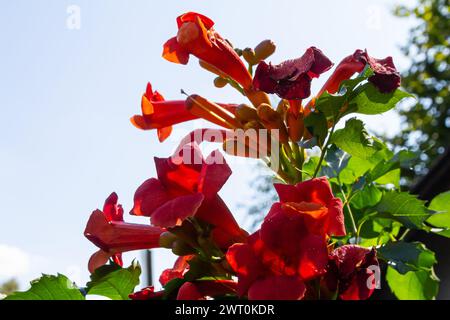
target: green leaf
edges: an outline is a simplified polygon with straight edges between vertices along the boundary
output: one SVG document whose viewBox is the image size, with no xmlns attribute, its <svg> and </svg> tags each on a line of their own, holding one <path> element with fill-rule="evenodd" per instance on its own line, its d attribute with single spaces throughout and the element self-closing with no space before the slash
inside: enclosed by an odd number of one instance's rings
<svg viewBox="0 0 450 320">
<path fill-rule="evenodd" d="M 362 87 L 359 94 L 350 100 L 349 104 L 354 107 L 357 113 L 369 115 L 381 114 L 393 108 L 403 99 L 409 97 L 414 97 L 414 96 L 397 88 L 393 93 L 382 93 L 371 83 L 365 83 Z"/>
<path fill-rule="evenodd" d="M 392 238 L 397 236 L 401 228 L 401 224 L 397 222 L 390 219 L 378 218 L 374 218 L 371 216 L 364 216 L 365 220 L 362 225 L 360 232 L 360 245 L 365 247 L 369 247 L 381 245 L 390 242 Z M 362 222 L 358 221 L 358 225 Z"/>
<path fill-rule="evenodd" d="M 107 297 L 113 300 L 129 300 L 128 295 L 132 293 L 134 289 L 139 283 L 139 277 L 141 273 L 141 268 L 138 262 L 133 262 L 131 266 L 126 269 L 116 265 L 106 265 L 99 268 L 91 275 L 91 280 L 87 285 L 87 294 L 92 295 L 98 295 Z"/>
<path fill-rule="evenodd" d="M 317 100 L 315 106 L 316 109 L 320 111 L 329 119 L 336 119 L 350 113 L 355 111 L 355 106 L 349 106 L 348 101 L 350 100 L 359 93 L 362 86 L 360 86 L 361 83 L 367 80 L 368 77 L 374 73 L 370 68 L 366 68 L 357 78 L 351 79 L 346 80 L 341 83 L 337 94 L 329 94 L 326 90 Z"/>
<path fill-rule="evenodd" d="M 332 95 L 325 91 L 317 100 L 315 105 L 316 109 L 320 111 L 328 118 L 334 118 L 338 116 L 347 99 L 346 95 Z"/>
<path fill-rule="evenodd" d="M 406 227 L 412 229 L 421 229 L 424 227 L 423 222 L 433 213 L 425 207 L 424 201 L 420 200 L 415 196 L 405 192 L 386 192 L 383 196 L 381 200 L 375 208 L 378 212 L 380 216 L 387 217 L 400 222 Z"/>
<path fill-rule="evenodd" d="M 412 271 L 402 274 L 397 271 L 393 268 L 389 266 L 387 270 L 386 280 L 392 291 L 399 300 L 432 300 L 437 296 L 439 288 L 439 280 L 432 271 L 428 271 L 422 270 L 414 272 Z"/>
<path fill-rule="evenodd" d="M 318 166 L 320 157 L 312 156 L 314 157 L 310 157 L 308 161 L 303 165 L 303 170 L 306 175 L 310 177 L 312 177 L 317 166 Z"/>
<path fill-rule="evenodd" d="M 304 124 L 307 129 L 313 136 L 317 138 L 318 145 L 321 146 L 323 145 L 324 141 L 328 134 L 328 123 L 326 118 L 324 114 L 320 112 L 313 112 L 308 115 L 304 120 Z"/>
<path fill-rule="evenodd" d="M 350 185 L 352 184 L 361 177 L 369 170 L 375 165 L 371 162 L 373 158 L 365 160 L 360 158 L 355 157 L 351 157 L 347 165 L 347 167 L 342 170 L 339 175 L 342 183 Z"/>
<path fill-rule="evenodd" d="M 426 222 L 438 229 L 432 229 L 431 231 L 443 236 L 450 237 L 450 191 L 447 192 L 442 193 L 435 197 L 431 202 L 429 206 L 429 210 L 430 209 L 437 212 L 429 217 Z"/>
<path fill-rule="evenodd" d="M 171 299 L 171 298 L 175 299 L 179 288 L 186 282 L 187 282 L 187 280 L 179 278 L 177 278 L 170 280 L 164 287 L 164 295 L 165 299 Z"/>
<path fill-rule="evenodd" d="M 331 141 L 340 148 L 352 156 L 364 159 L 370 158 L 376 152 L 382 148 L 372 140 L 368 135 L 365 129 L 362 121 L 355 118 L 352 118 L 346 122 L 345 128 L 336 131 L 333 135 Z"/>
<path fill-rule="evenodd" d="M 371 184 L 364 186 L 364 188 L 355 194 L 351 200 L 351 206 L 357 209 L 362 209 L 368 207 L 372 207 L 376 205 L 381 199 L 382 197 L 382 193 L 375 185 Z"/>
<path fill-rule="evenodd" d="M 342 170 L 346 168 L 350 159 L 350 155 L 337 148 L 333 143 L 328 149 L 326 153 L 325 162 L 322 166 L 325 174 L 328 178 L 332 178 L 338 176 Z"/>
<path fill-rule="evenodd" d="M 85 298 L 77 287 L 65 276 L 59 273 L 57 276 L 49 275 L 43 275 L 42 277 L 31 282 L 31 287 L 28 291 L 14 293 L 6 297 L 5 300 L 85 300 Z"/>
<path fill-rule="evenodd" d="M 399 273 L 404 274 L 411 271 L 415 271 L 424 270 L 430 272 L 437 261 L 434 252 L 428 249 L 420 242 L 409 243 L 401 241 L 391 242 L 377 249 L 379 257 L 387 262 L 392 268 L 396 269 Z"/>
<path fill-rule="evenodd" d="M 395 155 L 390 151 L 387 148 L 383 150 L 384 155 L 380 161 L 370 170 L 365 177 L 368 182 L 375 182 L 382 185 L 392 184 L 398 189 L 400 186 L 400 168 L 409 168 L 411 160 L 416 158 L 417 154 L 411 152 L 406 150 L 401 150 Z"/>
</svg>

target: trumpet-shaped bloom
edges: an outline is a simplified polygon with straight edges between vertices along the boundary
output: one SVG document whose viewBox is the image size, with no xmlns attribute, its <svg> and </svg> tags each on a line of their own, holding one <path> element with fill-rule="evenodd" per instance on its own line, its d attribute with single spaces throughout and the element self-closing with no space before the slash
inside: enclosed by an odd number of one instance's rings
<svg viewBox="0 0 450 320">
<path fill-rule="evenodd" d="M 375 289 L 377 280 L 375 274 L 375 272 L 379 267 L 375 249 L 369 249 L 354 245 L 345 245 L 334 250 L 330 255 L 329 270 L 324 279 L 324 283 L 328 291 L 336 292 L 341 299 L 346 300 L 364 300 L 369 298 Z"/>
<path fill-rule="evenodd" d="M 165 140 L 172 132 L 172 125 L 191 120 L 197 119 L 197 117 L 193 115 L 186 109 L 184 100 L 174 101 L 166 101 L 162 95 L 156 91 L 154 92 L 150 83 L 148 83 L 146 91 L 142 97 L 141 104 L 142 115 L 136 115 L 131 118 L 131 121 L 133 125 L 140 129 L 145 130 L 157 129 L 158 137 L 161 142 Z"/>
<path fill-rule="evenodd" d="M 95 210 L 91 215 L 86 226 L 84 234 L 90 241 L 101 249 L 92 256 L 89 262 L 89 272 L 93 272 L 99 267 L 107 262 L 111 256 L 116 263 L 121 264 L 121 253 L 128 251 L 154 248 L 159 247 L 159 240 L 160 234 L 165 230 L 158 227 L 137 224 L 125 223 L 123 220 L 123 210 L 121 205 L 117 204 L 118 198 L 114 192 L 106 199 L 103 211 Z"/>
<path fill-rule="evenodd" d="M 329 93 L 336 93 L 343 81 L 351 78 L 355 73 L 359 73 L 363 71 L 364 67 L 368 64 L 374 73 L 368 80 L 375 85 L 380 92 L 387 93 L 391 92 L 400 86 L 401 78 L 393 62 L 392 57 L 387 57 L 384 59 L 377 59 L 372 57 L 365 51 L 358 49 L 353 54 L 348 56 L 341 61 L 336 68 L 333 73 L 323 86 L 318 95 L 319 96 L 326 91 Z"/>
<path fill-rule="evenodd" d="M 250 89 L 252 85 L 252 79 L 250 74 L 242 61 L 228 41 L 222 38 L 213 28 L 214 22 L 206 16 L 193 12 L 189 12 L 182 15 L 177 18 L 178 31 L 177 35 L 169 40 L 164 44 L 163 57 L 169 61 L 176 63 L 187 64 L 189 60 L 189 56 L 193 55 L 199 59 L 204 61 L 230 77 L 240 84 L 246 89 Z"/>
<path fill-rule="evenodd" d="M 227 247 L 231 244 L 242 240 L 246 233 L 239 226 L 226 205 L 217 193 L 225 183 L 231 174 L 231 170 L 220 153 L 216 150 L 205 160 L 196 144 L 186 145 L 176 156 L 168 158 L 155 158 L 158 178 L 153 178 L 146 181 L 137 189 L 134 198 L 134 206 L 131 213 L 140 216 L 149 216 L 153 225 L 168 228 L 179 226 L 189 217 L 195 217 L 213 226 L 213 236 L 219 246 Z"/>
<path fill-rule="evenodd" d="M 134 115 L 130 120 L 134 126 L 139 129 L 146 130 L 156 129 L 159 141 L 162 142 L 169 137 L 172 131 L 172 126 L 176 124 L 201 118 L 205 119 L 218 125 L 224 126 L 224 122 L 221 118 L 215 117 L 210 110 L 200 110 L 200 113 L 197 109 L 192 110 L 191 103 L 187 103 L 193 99 L 189 98 L 187 101 L 183 100 L 166 101 L 162 95 L 158 92 L 153 90 L 151 84 L 148 82 L 146 91 L 142 97 L 141 106 L 142 115 Z M 237 105 L 227 104 L 214 104 L 216 107 L 233 116 Z"/>
<path fill-rule="evenodd" d="M 304 297 L 306 290 L 304 281 L 297 272 L 290 270 L 286 270 L 285 267 L 290 257 L 277 254 L 268 248 L 261 238 L 261 232 L 258 231 L 249 237 L 247 243 L 233 245 L 228 250 L 226 257 L 228 262 L 238 277 L 237 293 L 241 296 L 247 296 L 251 300 L 299 300 Z"/>
<path fill-rule="evenodd" d="M 389 56 L 383 59 L 377 59 L 372 57 L 368 55 L 366 50 L 364 57 L 368 60 L 367 61 L 374 73 L 368 80 L 377 87 L 380 92 L 385 93 L 389 93 L 393 91 L 399 87 L 401 83 L 401 78 L 399 73 L 394 65 L 392 57 Z"/>
<path fill-rule="evenodd" d="M 243 295 L 248 295 L 249 299 L 302 299 L 307 291 L 304 282 L 325 274 L 328 263 L 327 235 L 345 235 L 342 213 L 342 205 L 341 200 L 334 198 L 326 178 L 308 180 L 295 186 L 283 185 L 275 185 L 282 202 L 275 203 L 265 218 L 260 230 L 249 237 L 247 243 L 236 244 L 229 248 L 226 256 L 229 263 L 238 276 L 238 294 Z"/>
<path fill-rule="evenodd" d="M 294 186 L 285 184 L 274 184 L 275 188 L 280 198 L 280 202 L 295 209 L 297 207 L 316 206 L 318 211 L 324 213 L 320 216 L 323 221 L 322 227 L 325 233 L 331 236 L 342 236 L 346 235 L 342 205 L 342 201 L 338 198 L 334 197 L 329 183 L 326 177 L 321 177 L 302 182 Z"/>
<path fill-rule="evenodd" d="M 310 88 L 312 79 L 317 77 L 331 68 L 333 64 L 320 50 L 314 47 L 309 47 L 301 58 L 285 61 L 278 65 L 267 64 L 264 60 L 259 64 L 255 73 L 253 84 L 256 89 L 269 93 L 275 93 L 281 97 L 288 100 L 303 99 L 309 97 L 311 92 Z"/>
</svg>

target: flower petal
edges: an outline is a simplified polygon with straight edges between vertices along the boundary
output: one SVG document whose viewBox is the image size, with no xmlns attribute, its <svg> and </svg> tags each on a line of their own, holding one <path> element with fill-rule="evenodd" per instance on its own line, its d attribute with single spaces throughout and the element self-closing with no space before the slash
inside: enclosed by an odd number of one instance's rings
<svg viewBox="0 0 450 320">
<path fill-rule="evenodd" d="M 156 210 L 155 210 L 151 216 L 151 220 L 152 224 L 156 226 L 168 228 L 178 226 L 180 226 L 184 220 L 188 217 L 194 216 L 204 200 L 204 195 L 198 193 L 182 196 L 177 197 L 167 202 Z"/>
<path fill-rule="evenodd" d="M 306 291 L 306 287 L 302 280 L 298 277 L 290 276 L 272 276 L 255 281 L 249 290 L 248 296 L 249 300 L 301 300 L 304 296 Z"/>
<path fill-rule="evenodd" d="M 168 193 L 162 184 L 158 179 L 152 178 L 145 181 L 136 191 L 134 197 L 134 204 L 133 208 L 130 213 L 137 216 L 146 216 L 150 217 L 153 212 L 162 205 L 171 199 Z"/>
<path fill-rule="evenodd" d="M 198 191 L 204 194 L 206 198 L 210 198 L 216 195 L 220 190 L 226 182 L 232 173 L 231 169 L 226 162 L 224 156 L 217 150 L 211 153 L 206 160 L 201 170 L 199 180 L 200 178 Z"/>
<path fill-rule="evenodd" d="M 178 291 L 177 300 L 204 300 L 208 297 L 223 296 L 223 295 L 235 293 L 236 289 L 236 282 L 229 280 L 217 280 L 213 281 L 207 281 L 187 282 L 182 285 Z"/>
<path fill-rule="evenodd" d="M 169 61 L 170 62 L 187 65 L 186 64 L 188 63 L 189 59 L 189 53 L 181 46 L 179 44 L 177 40 L 177 37 L 173 37 L 166 42 L 163 47 L 163 55 L 162 53 L 163 58 Z"/>
</svg>

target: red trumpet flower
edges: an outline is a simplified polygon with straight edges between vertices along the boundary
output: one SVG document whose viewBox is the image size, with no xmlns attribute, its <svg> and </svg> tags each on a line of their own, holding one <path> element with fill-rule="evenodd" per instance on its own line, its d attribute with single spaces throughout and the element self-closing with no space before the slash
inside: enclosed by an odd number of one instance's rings
<svg viewBox="0 0 450 320">
<path fill-rule="evenodd" d="M 283 184 L 274 184 L 275 188 L 280 198 L 280 202 L 286 206 L 295 209 L 298 207 L 304 207 L 317 208 L 314 210 L 323 212 L 321 218 L 323 221 L 322 227 L 324 228 L 324 232 L 330 236 L 345 236 L 346 233 L 345 228 L 343 211 L 342 206 L 342 202 L 339 198 L 335 198 L 333 194 L 329 183 L 326 177 L 321 177 L 302 182 L 294 186 Z"/>
<path fill-rule="evenodd" d="M 158 179 L 153 178 L 146 181 L 137 189 L 134 198 L 134 206 L 131 213 L 140 216 L 150 216 L 153 225 L 168 228 L 180 226 L 185 219 L 193 216 L 213 226 L 213 237 L 219 246 L 226 248 L 233 243 L 241 241 L 246 235 L 245 231 L 241 230 L 228 208 L 223 201 L 217 194 L 232 173 L 220 152 L 215 151 L 205 160 L 196 144 L 187 145 L 176 155 L 170 158 L 155 158 Z"/>
<path fill-rule="evenodd" d="M 341 299 L 346 300 L 364 300 L 369 298 L 375 290 L 377 283 L 375 272 L 379 267 L 375 249 L 369 249 L 354 245 L 345 245 L 334 250 L 330 255 L 329 270 L 324 278 L 322 286 L 329 292 L 336 292 Z"/>
<path fill-rule="evenodd" d="M 230 129 L 230 125 L 221 116 L 226 115 L 229 117 L 234 117 L 234 113 L 236 109 L 236 105 L 230 104 L 216 104 L 197 96 L 191 96 L 186 100 L 166 101 L 160 93 L 153 90 L 151 84 L 148 82 L 146 91 L 142 97 L 141 104 L 142 115 L 135 115 L 130 119 L 133 125 L 138 128 L 144 130 L 148 130 L 157 129 L 158 137 L 159 141 L 162 142 L 169 137 L 172 131 L 172 125 L 201 118 Z"/>
<path fill-rule="evenodd" d="M 229 248 L 227 255 L 227 260 L 238 277 L 238 294 L 243 295 L 247 294 L 250 299 L 302 299 L 307 289 L 303 282 L 325 274 L 328 261 L 327 235 L 345 235 L 345 230 L 343 225 L 342 204 L 339 199 L 334 198 L 326 178 L 320 178 L 300 183 L 296 186 L 280 185 L 275 186 L 280 196 L 281 202 L 274 204 L 265 219 L 260 230 L 250 236 L 246 244 L 236 244 Z"/>
<path fill-rule="evenodd" d="M 326 91 L 331 94 L 337 92 L 342 82 L 343 81 L 351 78 L 355 73 L 359 73 L 363 71 L 364 67 L 368 64 L 374 73 L 368 80 L 375 85 L 381 92 L 388 93 L 393 91 L 400 86 L 400 75 L 396 69 L 391 56 L 384 59 L 377 59 L 368 55 L 367 51 L 365 51 L 358 49 L 352 55 L 348 56 L 341 61 L 323 87 L 317 96 L 319 96 Z"/>
<path fill-rule="evenodd" d="M 310 94 L 311 80 L 317 77 L 331 68 L 333 64 L 320 50 L 314 47 L 309 47 L 302 57 L 293 60 L 289 60 L 277 65 L 267 64 L 264 60 L 259 64 L 255 73 L 253 84 L 256 89 L 269 93 L 275 93 L 282 98 L 289 100 L 302 99 L 307 98 Z"/>
<path fill-rule="evenodd" d="M 121 205 L 117 204 L 118 199 L 117 194 L 113 193 L 106 199 L 103 211 L 95 210 L 91 215 L 87 223 L 84 235 L 101 250 L 93 254 L 89 262 L 89 269 L 91 273 L 104 264 L 112 257 L 117 264 L 122 265 L 121 254 L 123 252 L 135 250 L 148 249 L 159 247 L 159 239 L 160 235 L 164 230 L 158 227 L 127 223 L 123 222 L 123 210 Z"/>
<path fill-rule="evenodd" d="M 250 236 L 246 244 L 235 244 L 229 248 L 226 256 L 227 260 L 231 267 L 235 272 L 238 278 L 237 293 L 241 296 L 247 295 L 249 300 L 300 300 L 305 296 L 306 288 L 303 279 L 294 271 L 286 269 L 286 265 L 291 257 L 279 255 L 269 249 L 261 239 L 260 231 L 258 231 Z"/>
<path fill-rule="evenodd" d="M 252 79 L 250 74 L 240 58 L 236 53 L 230 43 L 221 37 L 213 28 L 214 22 L 206 16 L 193 12 L 189 12 L 182 15 L 177 18 L 178 31 L 177 36 L 170 39 L 164 44 L 163 57 L 167 60 L 176 63 L 187 64 L 189 60 L 189 55 L 193 55 L 211 65 L 230 77 L 240 84 L 246 89 L 250 89 L 252 85 Z"/>
<path fill-rule="evenodd" d="M 197 117 L 192 114 L 186 109 L 184 100 L 174 101 L 166 101 L 161 94 L 156 91 L 153 92 L 151 84 L 148 83 L 145 94 L 142 97 L 141 103 L 142 115 L 135 115 L 130 119 L 133 125 L 140 129 L 144 130 L 157 129 L 159 140 L 162 142 L 169 136 L 172 131 L 172 125 L 191 120 L 197 119 Z"/>
<path fill-rule="evenodd" d="M 372 57 L 368 55 L 366 50 L 364 57 L 374 73 L 369 79 L 372 84 L 377 87 L 380 92 L 385 93 L 389 93 L 393 91 L 399 87 L 401 83 L 401 78 L 399 72 L 397 71 L 392 58 L 390 56 L 383 59 L 377 59 Z"/>
</svg>

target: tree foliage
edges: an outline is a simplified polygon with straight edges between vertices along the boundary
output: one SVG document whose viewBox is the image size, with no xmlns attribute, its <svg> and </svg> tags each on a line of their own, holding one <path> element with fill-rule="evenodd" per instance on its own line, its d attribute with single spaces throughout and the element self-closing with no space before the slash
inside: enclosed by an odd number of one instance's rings
<svg viewBox="0 0 450 320">
<path fill-rule="evenodd" d="M 410 67 L 402 73 L 402 85 L 407 91 L 416 95 L 418 99 L 415 104 L 402 107 L 399 112 L 405 124 L 403 130 L 391 140 L 394 146 L 409 147 L 414 151 L 421 151 L 421 156 L 413 162 L 413 170 L 405 170 L 405 174 L 410 178 L 424 175 L 437 157 L 444 152 L 449 145 L 450 137 L 450 67 L 450 51 L 449 47 L 450 35 L 450 11 L 449 0 L 419 0 L 415 7 L 398 6 L 394 13 L 400 17 L 413 17 L 418 20 L 417 25 L 410 30 L 410 36 L 407 42 L 403 45 L 402 50 L 410 60 Z"/>
</svg>

